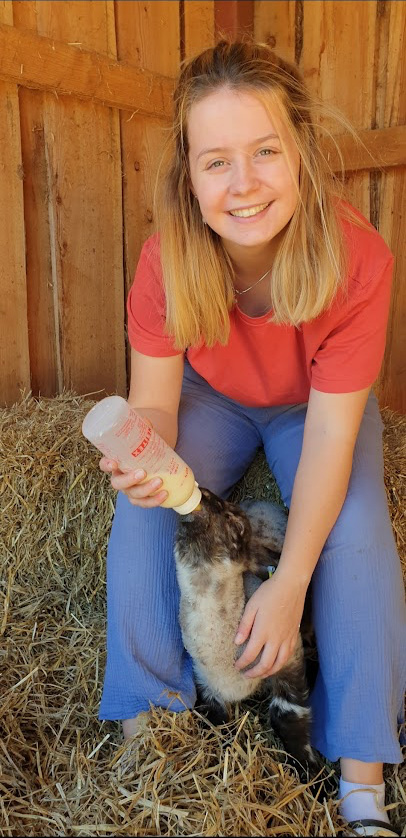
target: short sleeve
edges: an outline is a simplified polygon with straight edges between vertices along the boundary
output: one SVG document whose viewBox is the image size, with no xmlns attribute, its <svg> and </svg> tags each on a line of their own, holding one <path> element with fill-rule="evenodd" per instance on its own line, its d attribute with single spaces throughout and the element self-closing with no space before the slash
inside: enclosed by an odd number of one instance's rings
<svg viewBox="0 0 406 838">
<path fill-rule="evenodd" d="M 384 355 L 393 268 L 393 258 L 391 254 L 383 268 L 364 285 L 354 279 L 350 280 L 348 298 L 341 307 L 342 313 L 339 319 L 320 345 L 313 359 L 311 385 L 314 389 L 331 393 L 354 392 L 372 385 L 379 373 Z"/>
<path fill-rule="evenodd" d="M 128 329 L 129 340 L 132 347 L 143 354 L 155 357 L 163 357 L 181 354 L 174 346 L 171 337 L 165 333 L 165 315 L 166 309 L 161 267 L 158 236 L 154 235 L 147 240 L 142 248 L 133 283 L 127 299 Z"/>
</svg>

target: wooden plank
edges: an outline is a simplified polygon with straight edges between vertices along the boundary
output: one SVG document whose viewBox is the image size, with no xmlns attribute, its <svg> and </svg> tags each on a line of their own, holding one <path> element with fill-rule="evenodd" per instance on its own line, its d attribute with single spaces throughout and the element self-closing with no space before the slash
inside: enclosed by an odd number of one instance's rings
<svg viewBox="0 0 406 838">
<path fill-rule="evenodd" d="M 55 31 L 56 24 L 66 36 L 62 40 L 75 43 L 85 49 L 89 49 L 116 58 L 115 39 L 111 45 L 108 40 L 111 27 L 106 20 L 112 15 L 114 19 L 114 8 L 112 3 L 106 2 L 91 2 L 86 4 L 86 27 L 82 27 L 84 5 L 73 0 L 63 0 L 63 2 L 54 2 L 54 0 L 12 0 L 14 25 L 19 29 L 28 29 L 39 35 L 46 36 L 50 32 Z"/>
<path fill-rule="evenodd" d="M 254 4 L 253 0 L 215 0 L 214 5 L 215 28 L 216 36 L 220 37 L 224 35 L 234 38 L 245 33 L 250 34 L 253 32 L 254 20 Z"/>
<path fill-rule="evenodd" d="M 47 93 L 44 105 L 44 124 L 47 153 L 52 270 L 54 290 L 54 308 L 56 328 L 60 343 L 60 361 L 63 386 L 82 394 L 103 388 L 108 392 L 125 393 L 125 377 L 122 241 L 121 171 L 116 114 L 96 104 L 88 105 L 75 101 L 57 100 Z"/>
<path fill-rule="evenodd" d="M 106 392 L 126 393 L 122 251 L 122 220 L 121 169 L 118 112 L 95 102 L 83 102 L 70 97 L 59 97 L 49 93 L 42 93 L 40 111 L 43 135 L 40 141 L 39 159 L 45 166 L 44 181 L 34 172 L 37 194 L 47 181 L 45 201 L 26 203 L 31 213 L 30 227 L 38 250 L 42 231 L 48 231 L 49 241 L 47 252 L 51 276 L 51 296 L 44 285 L 47 275 L 45 268 L 37 281 L 37 291 L 42 298 L 42 324 L 37 346 L 37 381 L 47 381 L 45 362 L 51 341 L 47 328 L 52 320 L 56 343 L 53 361 L 57 379 L 57 390 L 69 387 L 82 394 L 104 388 Z M 116 60 L 113 4 L 72 4 L 68 16 L 55 13 L 54 4 L 40 3 L 37 9 L 36 24 L 49 40 L 64 37 L 75 41 L 79 30 L 83 44 L 101 49 Z M 27 108 L 25 135 L 30 131 L 30 121 L 39 114 Z M 34 308 L 32 315 L 34 327 L 36 313 Z M 26 143 L 27 158 L 30 149 Z M 34 94 L 26 90 L 26 96 Z"/>
<path fill-rule="evenodd" d="M 42 91 L 19 87 L 21 146 L 24 169 L 24 205 L 27 285 L 27 314 L 30 357 L 31 389 L 34 395 L 52 396 L 62 389 L 62 372 L 60 360 L 59 344 L 54 313 L 54 293 L 56 286 L 53 281 L 52 272 L 48 177 L 48 172 L 43 115 L 44 95 Z M 38 10 L 36 0 L 13 0 L 13 17 L 15 27 L 36 31 L 38 20 Z"/>
<path fill-rule="evenodd" d="M 374 65 L 376 0 L 370 0 L 366 3 L 354 0 L 338 3 L 333 0 L 314 0 L 303 4 L 303 45 L 300 65 L 310 90 L 325 102 L 341 111 L 359 131 L 371 128 L 374 109 L 373 100 L 373 81 L 371 69 Z M 348 178 L 347 183 L 349 198 L 366 216 L 370 218 L 370 178 L 368 173 L 362 172 L 355 177 Z M 337 134 L 344 130 L 336 120 L 323 118 L 324 130 Z"/>
<path fill-rule="evenodd" d="M 133 280 L 135 270 L 143 243 L 156 230 L 153 212 L 153 195 L 160 159 L 168 128 L 168 121 L 159 120 L 136 113 L 131 115 L 123 112 L 120 116 L 122 153 L 124 229 L 124 253 L 125 297 Z M 178 2 L 147 2 L 139 3 L 117 2 L 116 7 L 118 58 L 125 60 L 136 57 L 137 65 L 158 73 L 164 73 L 173 77 L 177 75 L 180 59 L 180 19 Z"/>
<path fill-rule="evenodd" d="M 13 25 L 13 4 L 12 0 L 0 0 L 0 23 L 4 23 L 9 25 Z"/>
<path fill-rule="evenodd" d="M 402 167 L 385 171 L 381 174 L 376 184 L 376 213 L 379 230 L 395 254 L 395 262 L 393 288 L 387 335 L 387 345 L 381 373 L 377 386 L 380 403 L 406 414 L 406 393 L 405 388 L 406 374 L 406 285 L 405 281 L 406 267 L 406 238 L 404 209 L 406 204 L 406 168 Z M 396 126 L 404 126 L 406 122 L 406 63 L 404 58 L 406 45 L 406 5 L 402 3 L 378 4 L 377 39 L 376 123 L 379 127 L 393 126 L 391 130 L 396 130 Z"/>
<path fill-rule="evenodd" d="M 114 12 L 112 4 L 103 0 L 96 2 L 79 3 L 75 0 L 64 0 L 56 3 L 52 0 L 41 0 L 36 3 L 36 32 L 42 36 L 56 37 L 60 36 L 63 41 L 84 49 L 92 50 L 98 53 L 116 57 L 115 41 L 109 42 L 109 30 L 112 23 L 114 28 Z M 113 12 L 113 19 L 109 18 Z"/>
<path fill-rule="evenodd" d="M 69 245 L 77 241 L 78 232 L 63 220 L 62 193 L 56 181 L 59 175 L 54 153 L 56 145 L 69 157 L 69 149 L 64 147 L 74 122 L 80 142 L 81 109 L 89 107 L 78 102 L 76 114 L 70 111 L 72 103 L 69 99 L 57 104 L 41 91 L 20 89 L 22 145 L 25 171 L 24 196 L 27 237 L 27 289 L 32 391 L 36 394 L 52 395 L 70 385 L 80 392 L 86 392 L 102 387 L 123 390 L 125 377 L 125 359 L 123 345 L 123 313 L 109 325 L 114 332 L 112 353 L 104 346 L 89 345 L 86 315 L 81 306 L 79 282 L 70 264 Z M 115 59 L 115 37 L 108 27 L 115 23 L 112 3 L 94 4 L 88 8 L 89 16 L 87 25 L 83 25 L 83 5 L 67 3 L 59 5 L 61 16 L 54 14 L 54 5 L 43 1 L 33 14 L 32 3 L 16 3 L 13 14 L 21 27 L 34 27 L 53 36 L 58 34 L 57 27 L 62 25 L 66 39 L 75 39 L 79 27 L 82 40 L 88 46 L 94 45 Z M 86 197 L 71 207 L 71 217 L 80 219 L 83 205 L 83 228 L 86 216 L 100 215 L 95 221 L 107 234 L 107 242 L 100 245 L 94 232 L 94 250 L 106 260 L 106 267 L 100 274 L 108 273 L 108 265 L 120 264 L 122 251 L 121 212 L 117 223 L 107 231 L 112 217 L 110 205 L 115 186 L 108 176 L 109 167 L 103 166 L 103 177 L 99 178 L 99 162 L 93 165 L 89 154 L 89 172 L 84 160 L 82 177 L 85 188 L 92 192 L 92 181 L 101 181 L 93 190 L 101 189 L 97 209 L 86 204 Z M 94 147 L 104 146 L 103 133 L 107 144 L 111 146 L 115 136 L 115 158 L 119 160 L 119 135 L 118 114 L 103 109 L 105 127 Z M 117 288 L 111 292 L 111 305 L 105 292 L 107 309 L 117 310 L 116 297 L 121 301 L 120 289 L 123 285 L 123 276 L 115 269 Z M 72 118 L 67 119 L 68 129 L 63 138 L 58 136 L 58 121 L 64 111 Z M 83 128 L 83 155 L 95 129 L 87 124 Z M 94 304 L 90 309 L 90 320 L 106 329 L 102 314 L 96 314 Z M 120 172 L 117 164 L 115 177 L 119 187 L 113 204 L 120 207 Z M 61 220 L 68 230 L 61 246 L 58 234 Z M 97 367 L 100 352 L 104 355 L 102 372 L 95 375 L 92 369 Z M 86 269 L 86 250 L 81 248 L 81 258 Z M 72 188 L 66 203 L 76 194 Z M 94 255 L 87 260 L 95 262 Z"/>
<path fill-rule="evenodd" d="M 371 127 L 373 84 L 371 69 L 374 63 L 376 0 L 365 2 L 358 0 L 348 0 L 338 3 L 333 0 L 314 0 L 303 3 L 303 48 L 301 60 L 301 66 L 309 88 L 323 100 L 341 110 L 359 131 Z"/>
<path fill-rule="evenodd" d="M 256 0 L 254 7 L 254 33 L 256 40 L 267 43 L 276 51 L 278 55 L 286 60 L 293 62 L 295 58 L 296 30 L 302 25 L 298 19 L 296 0 L 279 0 L 275 3 L 268 0 Z"/>
<path fill-rule="evenodd" d="M 130 3 L 126 0 L 116 0 L 115 6 L 117 37 L 117 53 L 120 61 L 127 61 L 140 69 L 166 76 L 175 77 L 178 71 L 180 58 L 180 36 L 179 3 L 175 0 L 145 0 L 141 2 Z"/>
<path fill-rule="evenodd" d="M 0 87 L 0 251 L 2 255 L 0 265 L 0 404 L 9 406 L 20 398 L 22 389 L 30 389 L 30 374 L 27 317 L 27 295 L 25 265 L 24 212 L 23 201 L 23 170 L 21 154 L 18 95 L 15 85 L 2 82 Z"/>
<path fill-rule="evenodd" d="M 124 208 L 125 256 L 124 261 L 125 267 L 126 295 L 132 283 L 141 248 L 146 239 L 156 231 L 153 201 L 154 192 L 163 145 L 166 138 L 167 126 L 155 120 L 142 118 L 137 115 L 129 121 L 123 118 L 121 124 L 121 132 L 123 156 L 123 200 Z"/>
<path fill-rule="evenodd" d="M 12 0 L 0 0 L 0 25 L 5 24 L 11 26 L 13 25 L 13 4 Z"/>
<path fill-rule="evenodd" d="M 2 255 L 0 267 L 0 404 L 4 407 L 10 405 L 19 399 L 23 389 L 30 390 L 30 376 L 27 319 L 27 293 L 25 267 L 24 210 L 23 201 L 23 171 L 19 125 L 19 106 L 16 85 L 0 82 L 0 246 Z M 13 24 L 13 12 L 11 0 L 1 0 L 0 5 L 0 22 L 9 25 Z"/>
<path fill-rule="evenodd" d="M 53 92 L 122 109 L 167 117 L 171 112 L 172 80 L 165 76 L 135 67 L 127 63 L 113 60 L 96 52 L 84 49 L 79 46 L 65 43 L 59 39 L 40 36 L 27 30 L 20 30 L 5 24 L 0 24 L 0 78 L 31 88 Z M 74 3 L 84 11 L 90 4 Z"/>
<path fill-rule="evenodd" d="M 215 37 L 214 4 L 212 0 L 185 0 L 183 5 L 184 25 L 184 55 L 187 59 L 214 45 Z"/>
<path fill-rule="evenodd" d="M 387 240 L 395 257 L 394 274 L 391 305 L 388 324 L 386 350 L 380 377 L 376 386 L 376 391 L 381 405 L 385 405 L 401 413 L 406 414 L 406 393 L 405 389 L 406 373 L 406 285 L 405 281 L 406 269 L 406 240 L 404 219 L 406 202 L 406 169 L 402 168 L 386 174 L 382 201 L 383 211 L 386 217 L 381 232 Z M 390 238 L 384 231 L 391 226 Z"/>
<path fill-rule="evenodd" d="M 349 134 L 336 135 L 334 139 L 337 143 L 342 154 L 345 172 L 349 172 L 406 165 L 406 125 L 400 125 L 381 129 L 358 131 L 360 144 Z M 323 151 L 327 156 L 334 171 L 341 171 L 341 163 L 335 142 L 328 138 L 322 140 Z"/>
<path fill-rule="evenodd" d="M 24 207 L 26 246 L 27 312 L 30 358 L 31 388 L 34 395 L 52 396 L 62 388 L 62 372 L 60 364 L 59 342 L 54 315 L 54 286 L 52 272 L 51 245 L 47 156 L 43 118 L 44 92 L 20 88 L 19 93 L 21 141 L 24 170 Z M 14 0 L 13 7 L 14 26 L 36 31 L 38 20 L 37 3 L 33 0 Z"/>
<path fill-rule="evenodd" d="M 51 254 L 51 233 L 50 226 L 51 214 L 49 171 L 47 159 L 47 149 L 43 115 L 45 94 L 41 92 L 21 89 L 19 93 L 21 141 L 24 164 L 24 209 L 26 233 L 27 313 L 30 352 L 31 386 L 34 395 L 51 396 L 62 389 L 62 371 L 60 361 L 59 342 L 54 313 L 54 292 L 56 288 L 54 281 Z"/>
</svg>

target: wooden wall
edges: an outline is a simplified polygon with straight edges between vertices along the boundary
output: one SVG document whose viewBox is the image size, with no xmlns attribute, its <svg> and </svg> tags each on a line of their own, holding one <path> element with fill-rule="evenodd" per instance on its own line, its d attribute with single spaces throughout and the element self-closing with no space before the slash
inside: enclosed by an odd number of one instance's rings
<svg viewBox="0 0 406 838">
<path fill-rule="evenodd" d="M 393 0 L 289 0 L 281 2 L 256 0 L 254 7 L 254 32 L 258 39 L 272 44 L 277 52 L 300 65 L 309 87 L 324 99 L 338 107 L 351 121 L 376 159 L 381 162 L 381 168 L 372 168 L 369 155 L 356 150 L 352 141 L 342 143 L 348 173 L 347 182 L 351 200 L 378 229 L 396 257 L 394 283 L 385 357 L 379 381 L 376 389 L 381 403 L 406 414 L 406 226 L 405 222 L 406 188 L 406 3 Z"/>
<path fill-rule="evenodd" d="M 400 216 L 405 187 L 405 68 L 401 58 L 405 42 L 406 4 L 391 0 L 280 0 L 226 0 L 216 3 L 211 0 L 92 0 L 0 0 L 0 387 L 0 404 L 12 404 L 24 389 L 49 397 L 70 387 L 79 393 L 126 393 L 125 300 L 143 241 L 154 229 L 152 202 L 154 178 L 171 109 L 170 96 L 181 59 L 212 44 L 218 29 L 231 32 L 252 31 L 284 55 L 299 62 L 311 87 L 344 110 L 382 161 L 383 169 L 369 170 L 370 157 L 354 159 L 354 146 L 343 141 L 352 201 L 374 222 L 398 258 L 385 364 L 379 385 L 381 403 L 406 412 L 402 346 L 406 311 L 405 272 L 405 229 Z"/>
<path fill-rule="evenodd" d="M 49 397 L 69 387 L 82 394 L 100 390 L 126 394 L 125 299 L 143 241 L 154 229 L 152 210 L 153 181 L 171 108 L 171 93 L 182 53 L 204 49 L 214 38 L 213 3 L 154 0 L 150 2 L 52 0 L 0 2 L 0 322 L 0 404 L 10 404 L 19 399 L 22 388 Z"/>
</svg>

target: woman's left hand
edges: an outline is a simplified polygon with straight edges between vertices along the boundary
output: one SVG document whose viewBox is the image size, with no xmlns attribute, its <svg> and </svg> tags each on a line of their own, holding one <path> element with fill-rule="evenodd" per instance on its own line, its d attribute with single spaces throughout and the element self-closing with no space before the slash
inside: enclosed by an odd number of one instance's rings
<svg viewBox="0 0 406 838">
<path fill-rule="evenodd" d="M 251 664 L 262 650 L 261 658 L 254 667 L 244 674 L 247 678 L 266 677 L 274 674 L 284 666 L 292 655 L 296 645 L 306 596 L 307 584 L 290 579 L 284 572 L 277 569 L 273 576 L 262 584 L 248 602 L 241 619 L 235 640 L 239 645 L 250 637 L 247 647 L 234 666 L 240 670 Z"/>
</svg>

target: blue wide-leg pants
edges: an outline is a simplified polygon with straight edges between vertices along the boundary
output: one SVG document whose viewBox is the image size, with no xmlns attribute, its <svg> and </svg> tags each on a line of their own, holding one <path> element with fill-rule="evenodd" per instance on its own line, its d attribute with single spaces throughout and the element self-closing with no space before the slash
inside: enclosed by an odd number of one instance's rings
<svg viewBox="0 0 406 838">
<path fill-rule="evenodd" d="M 355 447 L 352 473 L 344 506 L 325 544 L 312 578 L 313 612 L 320 667 L 311 699 L 313 717 L 312 744 L 330 760 L 347 757 L 364 761 L 396 763 L 402 761 L 398 725 L 402 722 L 404 693 L 406 682 L 406 615 L 402 575 L 389 517 L 383 476 L 382 423 L 375 397 L 370 395 Z M 108 550 L 107 565 L 107 663 L 100 712 L 100 719 L 128 719 L 149 708 L 150 703 L 177 711 L 194 706 L 196 694 L 190 657 L 183 647 L 178 618 L 179 594 L 176 578 L 173 546 L 178 517 L 174 510 L 159 508 L 148 510 L 135 507 L 119 492 Z M 244 407 L 215 391 L 186 363 L 179 414 L 178 453 L 191 467 L 199 484 L 226 498 L 247 469 L 261 445 L 288 508 L 301 451 L 307 404 L 257 408 Z"/>
</svg>

